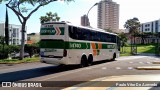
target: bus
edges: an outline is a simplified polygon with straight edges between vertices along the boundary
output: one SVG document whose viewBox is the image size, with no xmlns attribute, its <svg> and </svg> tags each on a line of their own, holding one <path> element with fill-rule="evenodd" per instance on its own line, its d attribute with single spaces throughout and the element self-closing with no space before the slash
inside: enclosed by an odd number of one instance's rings
<svg viewBox="0 0 160 90">
<path fill-rule="evenodd" d="M 70 23 L 64 22 L 46 22 L 48 23 L 44 23 L 41 25 L 40 34 L 40 61 L 43 63 L 58 65 L 65 65 L 74 64 L 78 64 L 82 67 L 84 67 L 90 65 L 95 61 L 106 60 L 115 60 L 115 58 L 119 57 L 120 53 L 120 40 L 117 34 L 106 32 L 105 31 L 101 29 L 97 29 L 81 26 L 74 25 Z"/>
</svg>

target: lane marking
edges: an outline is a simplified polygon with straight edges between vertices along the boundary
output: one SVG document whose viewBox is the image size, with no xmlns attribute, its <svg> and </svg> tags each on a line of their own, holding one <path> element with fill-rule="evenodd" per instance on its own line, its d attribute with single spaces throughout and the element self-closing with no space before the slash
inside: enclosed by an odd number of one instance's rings
<svg viewBox="0 0 160 90">
<path fill-rule="evenodd" d="M 120 67 L 116 67 L 116 69 L 119 69 L 117 70 L 122 69 Z"/>
<path fill-rule="evenodd" d="M 128 67 L 128 70 L 133 70 L 135 68 L 132 67 Z"/>
<path fill-rule="evenodd" d="M 102 67 L 102 70 L 108 69 L 106 67 Z"/>
<path fill-rule="evenodd" d="M 88 70 L 89 70 L 93 68 L 88 67 L 84 68 Z"/>
<path fill-rule="evenodd" d="M 153 64 L 150 62 L 146 62 L 146 64 Z"/>
<path fill-rule="evenodd" d="M 131 64 L 134 62 L 129 62 Z"/>
<path fill-rule="evenodd" d="M 143 62 L 138 62 L 141 64 L 143 64 Z"/>
</svg>

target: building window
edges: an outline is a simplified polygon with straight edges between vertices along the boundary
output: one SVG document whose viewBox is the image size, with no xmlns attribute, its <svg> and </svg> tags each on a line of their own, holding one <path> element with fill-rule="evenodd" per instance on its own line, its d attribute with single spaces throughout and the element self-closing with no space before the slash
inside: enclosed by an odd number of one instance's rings
<svg viewBox="0 0 160 90">
<path fill-rule="evenodd" d="M 150 28 L 146 28 L 145 31 L 150 31 Z"/>
<path fill-rule="evenodd" d="M 145 27 L 150 27 L 150 24 L 146 24 Z"/>
<path fill-rule="evenodd" d="M 13 28 L 13 35 L 12 33 L 13 37 L 17 37 L 17 33 L 18 29 L 17 28 Z"/>
<path fill-rule="evenodd" d="M 13 45 L 17 44 L 16 43 L 16 39 L 13 39 Z"/>
</svg>

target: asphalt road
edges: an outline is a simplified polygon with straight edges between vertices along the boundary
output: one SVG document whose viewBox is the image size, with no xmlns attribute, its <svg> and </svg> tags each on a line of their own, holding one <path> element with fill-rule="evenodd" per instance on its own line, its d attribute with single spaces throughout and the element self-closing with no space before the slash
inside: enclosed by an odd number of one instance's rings
<svg viewBox="0 0 160 90">
<path fill-rule="evenodd" d="M 87 81 L 92 80 L 98 78 L 109 76 L 127 75 L 131 75 L 150 74 L 160 74 L 160 70 L 136 70 L 135 68 L 139 66 L 159 66 L 159 64 L 152 64 L 153 61 L 160 61 L 160 58 L 158 57 L 146 56 L 131 56 L 129 57 L 121 57 L 119 58 L 115 61 L 103 61 L 94 63 L 94 65 L 92 66 L 87 67 L 83 68 L 79 68 L 78 66 L 74 65 L 59 67 L 51 65 L 40 63 L 39 62 L 35 63 L 30 63 L 14 65 L 0 65 L 0 81 L 13 81 L 11 82 L 20 81 Z M 61 89 L 65 87 L 66 86 L 62 87 L 58 87 L 50 88 L 49 87 L 50 90 Z M 78 84 L 78 82 L 76 83 L 70 82 L 69 85 L 73 85 Z M 40 88 L 34 88 L 34 90 L 41 90 Z M 48 89 L 48 88 L 46 88 L 41 89 L 43 90 Z M 1 88 L 0 88 L 0 90 L 5 90 Z"/>
</svg>

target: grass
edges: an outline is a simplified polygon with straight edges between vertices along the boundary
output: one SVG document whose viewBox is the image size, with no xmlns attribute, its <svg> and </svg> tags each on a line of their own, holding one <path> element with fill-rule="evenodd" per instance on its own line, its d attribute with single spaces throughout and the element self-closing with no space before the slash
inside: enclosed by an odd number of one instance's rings
<svg viewBox="0 0 160 90">
<path fill-rule="evenodd" d="M 138 45 L 138 49 L 139 47 L 138 52 L 141 53 L 155 53 L 155 48 L 156 50 L 155 45 L 156 44 L 146 44 L 148 45 L 143 46 L 145 45 Z"/>
<path fill-rule="evenodd" d="M 154 54 L 155 52 L 155 45 L 157 44 L 148 44 L 144 45 L 140 44 L 138 45 L 137 46 L 137 52 L 140 53 L 150 53 Z M 121 51 L 121 56 L 131 56 L 132 55 L 131 52 L 131 47 L 129 46 L 125 47 L 124 48 L 124 52 Z M 121 49 L 122 51 L 122 48 Z"/>
<path fill-rule="evenodd" d="M 0 64 L 15 64 L 24 63 L 37 62 L 39 61 L 39 57 L 35 57 L 31 58 L 24 58 L 23 60 L 13 59 L 6 59 L 0 60 Z"/>
</svg>

